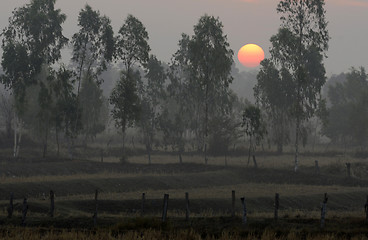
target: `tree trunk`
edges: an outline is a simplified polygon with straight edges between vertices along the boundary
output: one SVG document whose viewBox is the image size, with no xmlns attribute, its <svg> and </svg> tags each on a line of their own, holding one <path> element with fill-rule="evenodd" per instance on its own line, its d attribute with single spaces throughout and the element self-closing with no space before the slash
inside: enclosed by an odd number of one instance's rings
<svg viewBox="0 0 368 240">
<path fill-rule="evenodd" d="M 16 157 L 17 143 L 17 131 L 18 123 L 15 111 L 14 113 L 14 144 L 13 153 L 13 157 Z"/>
<path fill-rule="evenodd" d="M 10 139 L 11 137 L 11 130 L 12 132 L 11 125 L 11 120 L 12 119 L 6 121 L 6 131 L 7 139 Z"/>
<path fill-rule="evenodd" d="M 58 129 L 57 126 L 55 130 L 56 130 L 55 138 L 56 136 L 57 150 L 57 157 L 59 157 L 60 151 L 59 136 Z"/>
<path fill-rule="evenodd" d="M 182 154 L 180 150 L 178 154 L 179 156 L 179 163 L 182 164 Z"/>
<path fill-rule="evenodd" d="M 46 128 L 45 139 L 44 138 L 44 142 L 43 146 L 44 144 L 43 149 L 43 158 L 45 158 L 46 157 L 47 149 L 48 133 L 48 128 Z"/>
<path fill-rule="evenodd" d="M 300 128 L 300 124 L 299 115 L 297 118 L 296 127 L 296 131 L 295 148 L 295 162 L 294 171 L 297 172 L 298 170 L 299 158 L 298 160 L 299 148 L 298 150 L 299 146 L 299 136 Z"/>
<path fill-rule="evenodd" d="M 258 168 L 258 166 L 256 160 L 255 154 L 253 154 L 253 158 L 254 168 Z"/>
<path fill-rule="evenodd" d="M 280 142 L 278 142 L 277 145 L 277 152 L 278 154 L 282 154 L 283 152 L 283 144 Z"/>
<path fill-rule="evenodd" d="M 247 166 L 249 166 L 250 162 L 251 155 L 252 143 L 252 138 L 250 137 L 249 149 L 248 154 L 248 161 Z"/>
<path fill-rule="evenodd" d="M 19 126 L 19 135 L 18 140 L 16 146 L 16 151 L 15 155 L 16 154 L 15 156 L 16 158 L 19 157 L 20 145 L 22 137 L 22 124 L 20 121 Z"/>
<path fill-rule="evenodd" d="M 209 87 L 207 83 L 206 85 L 206 89 L 205 109 L 205 128 L 204 145 L 204 151 L 205 163 L 207 166 L 208 161 L 207 156 L 207 146 L 208 130 L 208 87 Z"/>
<path fill-rule="evenodd" d="M 69 136 L 67 136 L 67 140 L 68 150 L 70 160 L 74 159 L 73 158 L 73 155 L 71 143 L 71 140 Z"/>
</svg>

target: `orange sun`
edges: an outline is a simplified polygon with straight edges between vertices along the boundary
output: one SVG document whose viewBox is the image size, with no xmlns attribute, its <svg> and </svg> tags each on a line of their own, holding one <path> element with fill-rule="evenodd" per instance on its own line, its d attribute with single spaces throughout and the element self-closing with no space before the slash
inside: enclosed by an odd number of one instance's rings
<svg viewBox="0 0 368 240">
<path fill-rule="evenodd" d="M 262 48 L 255 44 L 248 44 L 239 49 L 238 58 L 241 64 L 245 66 L 250 68 L 255 67 L 257 67 L 264 58 L 264 52 Z"/>
</svg>

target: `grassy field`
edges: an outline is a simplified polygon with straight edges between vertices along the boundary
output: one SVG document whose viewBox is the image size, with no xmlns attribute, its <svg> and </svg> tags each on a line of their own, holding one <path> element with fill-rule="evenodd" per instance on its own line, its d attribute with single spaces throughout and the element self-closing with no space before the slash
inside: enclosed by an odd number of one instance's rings
<svg viewBox="0 0 368 240">
<path fill-rule="evenodd" d="M 257 159 L 258 169 L 247 165 L 247 157 L 227 157 L 225 166 L 225 157 L 211 157 L 208 165 L 204 165 L 202 156 L 188 155 L 183 156 L 184 164 L 179 164 L 176 155 L 156 154 L 152 156 L 152 164 L 148 166 L 146 156 L 129 157 L 129 162 L 122 164 L 117 157 L 106 156 L 102 164 L 99 157 L 91 157 L 87 159 L 76 159 L 24 157 L 16 160 L 9 157 L 0 157 L 0 239 L 182 239 L 366 239 L 368 232 L 368 226 L 365 221 L 364 206 L 368 192 L 368 164 L 366 160 L 339 155 L 331 156 L 308 154 L 301 156 L 299 173 L 293 173 L 293 157 L 290 153 L 280 156 L 269 154 L 260 155 Z M 326 228 L 321 231 L 319 224 L 321 203 L 325 192 L 329 194 Z M 160 219 L 162 212 L 163 196 L 166 192 L 169 196 L 168 223 L 162 223 Z M 26 227 L 21 227 L 22 199 L 28 197 L 29 208 L 27 218 Z M 49 207 L 48 193 L 52 189 L 55 193 L 55 218 L 48 217 Z M 14 193 L 15 216 L 8 220 L 6 210 L 11 192 Z M 248 211 L 248 224 L 244 227 L 241 220 L 242 209 L 240 197 L 245 197 Z M 275 192 L 280 194 L 279 222 L 274 222 L 273 217 Z M 94 227 L 92 217 L 95 208 L 94 191 L 99 189 L 98 204 L 98 226 Z M 189 192 L 190 204 L 190 221 L 185 221 L 185 192 Z M 231 217 L 231 190 L 236 191 L 236 217 Z M 141 194 L 146 193 L 145 214 L 141 216 Z M 347 176 L 345 162 L 352 163 L 352 177 Z M 319 160 L 320 174 L 315 173 L 314 168 L 315 160 Z"/>
</svg>

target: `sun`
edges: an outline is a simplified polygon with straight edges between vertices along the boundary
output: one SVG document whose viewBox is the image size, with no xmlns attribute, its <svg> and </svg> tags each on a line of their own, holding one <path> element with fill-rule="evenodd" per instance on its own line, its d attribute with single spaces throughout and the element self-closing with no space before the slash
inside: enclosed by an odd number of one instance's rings
<svg viewBox="0 0 368 240">
<path fill-rule="evenodd" d="M 264 53 L 263 49 L 259 46 L 255 44 L 249 44 L 245 45 L 241 48 L 240 49 L 238 53 L 238 59 L 241 64 L 247 67 L 251 68 L 259 66 L 260 62 L 264 59 Z"/>
</svg>

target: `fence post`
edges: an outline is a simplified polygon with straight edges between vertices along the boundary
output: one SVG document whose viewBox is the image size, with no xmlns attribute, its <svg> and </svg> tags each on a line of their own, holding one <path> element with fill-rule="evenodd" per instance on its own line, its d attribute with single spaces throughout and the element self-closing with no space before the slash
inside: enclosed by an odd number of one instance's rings
<svg viewBox="0 0 368 240">
<path fill-rule="evenodd" d="M 49 211 L 50 217 L 54 217 L 54 193 L 51 189 L 50 192 L 50 213 Z"/>
<path fill-rule="evenodd" d="M 274 213 L 274 218 L 276 222 L 278 219 L 279 202 L 279 193 L 276 193 L 275 195 L 275 199 L 274 208 L 275 206 Z"/>
<path fill-rule="evenodd" d="M 232 190 L 232 209 L 231 216 L 234 217 L 235 217 L 235 190 Z"/>
<path fill-rule="evenodd" d="M 189 204 L 189 194 L 187 191 L 185 194 L 186 208 L 186 219 L 188 222 L 190 213 Z"/>
<path fill-rule="evenodd" d="M 144 216 L 145 208 L 145 193 L 142 193 L 142 197 L 141 212 L 141 216 Z"/>
<path fill-rule="evenodd" d="M 101 149 L 101 162 L 102 164 L 104 159 L 102 158 L 104 158 L 103 155 L 103 149 Z"/>
<path fill-rule="evenodd" d="M 11 218 L 13 213 L 14 206 L 13 205 L 13 201 L 14 195 L 12 191 L 10 195 L 10 200 L 9 205 L 7 209 L 8 214 L 8 218 Z"/>
<path fill-rule="evenodd" d="M 368 223 L 368 194 L 367 197 L 366 202 L 364 207 L 365 209 L 366 216 L 366 220 Z"/>
<path fill-rule="evenodd" d="M 97 220 L 98 206 L 98 191 L 96 188 L 95 195 L 95 211 L 93 217 L 94 222 L 94 226 L 98 225 L 97 224 Z"/>
<path fill-rule="evenodd" d="M 166 222 L 167 214 L 168 206 L 169 194 L 164 194 L 164 199 L 163 208 L 162 221 L 165 222 Z"/>
<path fill-rule="evenodd" d="M 326 192 L 324 195 L 324 198 L 321 209 L 321 228 L 324 228 L 325 224 L 325 220 L 327 204 L 328 199 L 327 194 Z"/>
<path fill-rule="evenodd" d="M 319 160 L 315 160 L 315 174 L 319 175 L 320 171 L 318 161 Z"/>
<path fill-rule="evenodd" d="M 246 207 L 245 198 L 243 197 L 242 196 L 241 201 L 243 208 L 243 212 L 242 216 L 243 214 L 242 219 L 243 225 L 246 225 L 247 223 L 247 211 Z"/>
<path fill-rule="evenodd" d="M 350 179 L 351 176 L 351 163 L 346 163 L 347 170 L 347 174 Z"/>
<path fill-rule="evenodd" d="M 23 202 L 22 213 L 22 226 L 25 226 L 26 222 L 26 219 L 28 208 L 27 198 L 24 198 Z"/>
</svg>

